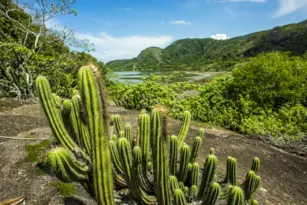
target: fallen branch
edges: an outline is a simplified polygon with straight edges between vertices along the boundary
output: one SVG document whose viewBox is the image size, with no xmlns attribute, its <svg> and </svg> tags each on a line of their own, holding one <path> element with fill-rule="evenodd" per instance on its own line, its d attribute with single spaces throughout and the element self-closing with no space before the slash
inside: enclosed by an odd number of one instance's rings
<svg viewBox="0 0 307 205">
<path fill-rule="evenodd" d="M 21 140 L 45 140 L 49 138 L 50 137 L 40 138 L 33 138 L 27 137 L 29 138 L 25 137 L 27 138 L 21 137 L 16 137 L 4 136 L 0 136 L 0 138 L 5 139 Z"/>
</svg>

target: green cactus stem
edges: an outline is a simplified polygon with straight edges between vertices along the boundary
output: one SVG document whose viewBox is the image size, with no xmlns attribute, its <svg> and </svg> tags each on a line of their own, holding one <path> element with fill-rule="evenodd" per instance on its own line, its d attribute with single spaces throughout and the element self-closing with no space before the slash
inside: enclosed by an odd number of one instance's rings
<svg viewBox="0 0 307 205">
<path fill-rule="evenodd" d="M 227 205 L 244 205 L 245 203 L 244 198 L 244 194 L 241 188 L 237 186 L 233 186 L 230 191 L 229 196 L 227 201 Z"/>
<path fill-rule="evenodd" d="M 251 168 L 251 170 L 255 172 L 256 175 L 260 167 L 260 159 L 257 157 L 256 156 L 253 160 Z"/>
<path fill-rule="evenodd" d="M 131 145 L 132 143 L 132 132 L 131 125 L 129 124 L 127 124 L 125 125 L 124 136 L 127 140 L 128 138 L 128 140 L 130 143 Z"/>
<path fill-rule="evenodd" d="M 51 150 L 48 154 L 48 163 L 53 171 L 59 179 L 65 182 L 84 182 L 88 183 L 88 173 L 89 169 L 87 165 L 84 163 L 76 160 L 68 150 L 62 147 L 56 147 Z"/>
<path fill-rule="evenodd" d="M 205 130 L 202 128 L 200 128 L 197 132 L 196 136 L 199 137 L 203 138 L 205 133 Z"/>
<path fill-rule="evenodd" d="M 198 197 L 198 198 L 202 199 L 205 195 L 210 185 L 214 179 L 216 171 L 217 163 L 217 158 L 213 155 L 209 155 L 206 159 L 204 164 L 204 168 L 201 183 L 199 188 Z"/>
<path fill-rule="evenodd" d="M 190 191 L 189 196 L 193 199 L 197 197 L 198 191 L 198 187 L 196 185 L 192 185 L 190 189 Z"/>
<path fill-rule="evenodd" d="M 196 136 L 198 137 L 195 137 L 192 148 L 191 152 L 190 163 L 194 163 L 196 159 L 197 155 L 198 157 L 198 152 L 199 152 L 202 141 L 202 138 L 200 136 Z"/>
<path fill-rule="evenodd" d="M 253 199 L 250 203 L 250 205 L 258 205 L 258 201 L 254 200 Z"/>
<path fill-rule="evenodd" d="M 144 174 L 142 163 L 142 158 L 141 151 L 140 147 L 136 146 L 133 149 L 134 162 L 134 166 L 136 169 L 136 170 L 138 177 L 138 181 L 142 189 L 148 193 L 148 194 L 152 194 L 154 193 L 153 184 L 147 179 L 147 175 L 144 176 L 143 172 Z"/>
<path fill-rule="evenodd" d="M 123 123 L 121 119 L 120 115 L 114 115 L 113 120 L 114 118 L 115 127 L 118 135 L 120 135 L 120 131 L 124 131 L 124 128 Z"/>
<path fill-rule="evenodd" d="M 177 164 L 178 148 L 178 140 L 177 136 L 173 135 L 170 138 L 170 160 L 169 158 L 170 164 L 170 174 L 172 175 L 176 175 L 177 173 Z"/>
<path fill-rule="evenodd" d="M 78 74 L 80 93 L 88 120 L 88 127 L 91 140 L 92 147 L 91 152 L 93 181 L 95 196 L 96 200 L 101 204 L 106 205 L 113 205 L 114 203 L 113 189 L 112 168 L 112 164 L 109 147 L 109 140 L 107 126 L 107 121 L 105 106 L 103 97 L 99 79 L 95 79 L 93 72 L 94 72 L 96 76 L 98 72 L 88 67 L 83 67 L 79 70 Z"/>
<path fill-rule="evenodd" d="M 189 111 L 185 111 L 184 114 L 183 120 L 178 134 L 177 137 L 178 135 L 178 146 L 180 150 L 183 145 L 185 140 L 189 129 L 191 119 L 191 115 Z"/>
<path fill-rule="evenodd" d="M 176 189 L 179 189 L 179 186 L 178 181 L 176 176 L 171 175 L 169 178 L 170 178 L 170 182 L 171 192 L 174 193 Z"/>
<path fill-rule="evenodd" d="M 236 168 L 237 166 L 236 159 L 231 157 L 228 157 L 227 161 L 226 174 L 224 181 L 224 182 L 229 183 L 234 186 L 236 185 Z"/>
<path fill-rule="evenodd" d="M 187 205 L 187 202 L 184 194 L 182 190 L 180 189 L 176 189 L 174 193 L 174 205 Z"/>
<path fill-rule="evenodd" d="M 123 174 L 123 172 L 120 159 L 117 148 L 116 142 L 112 140 L 110 140 L 109 143 L 111 155 L 112 160 L 114 169 L 120 174 Z"/>
<path fill-rule="evenodd" d="M 38 77 L 36 80 L 36 89 L 41 103 L 48 120 L 52 131 L 57 140 L 61 143 L 62 146 L 66 148 L 75 153 L 80 153 L 83 158 L 88 161 L 90 161 L 90 159 L 88 155 L 77 145 L 69 135 L 68 131 L 65 129 L 59 109 L 57 109 L 58 98 L 56 95 L 52 95 L 50 87 L 48 82 L 46 78 L 42 77 Z"/>
<path fill-rule="evenodd" d="M 199 168 L 199 164 L 197 163 L 193 163 L 192 168 L 191 175 L 190 184 L 191 186 L 195 185 L 198 186 L 198 182 Z"/>
<path fill-rule="evenodd" d="M 210 186 L 204 198 L 203 199 L 203 203 L 201 204 L 206 205 L 215 205 L 218 199 L 220 191 L 220 185 L 218 183 L 214 182 L 210 185 Z"/>
<path fill-rule="evenodd" d="M 184 144 L 181 150 L 180 159 L 180 163 L 178 176 L 178 180 L 184 182 L 185 182 L 186 179 L 188 174 L 188 166 L 190 158 L 191 153 L 190 148 L 187 144 Z"/>
<path fill-rule="evenodd" d="M 123 167 L 124 177 L 133 198 L 136 200 L 141 204 L 153 204 L 155 203 L 155 199 L 144 192 L 141 188 L 138 182 L 137 175 L 135 171 L 134 166 L 131 147 L 130 144 L 126 138 L 119 138 L 117 144 L 122 166 Z"/>
<path fill-rule="evenodd" d="M 260 177 L 255 174 L 255 172 L 250 170 L 247 174 L 246 177 L 246 179 L 244 183 L 244 188 L 245 198 L 246 200 L 250 200 L 252 196 L 252 195 L 258 187 L 260 183 Z"/>
<path fill-rule="evenodd" d="M 153 165 L 155 185 L 155 191 L 157 198 L 158 204 L 169 205 L 171 204 L 170 185 L 170 181 L 166 180 L 169 176 L 169 164 L 168 147 L 166 125 L 166 119 L 165 114 L 161 112 L 154 108 L 151 113 L 151 133 L 152 145 Z"/>
</svg>

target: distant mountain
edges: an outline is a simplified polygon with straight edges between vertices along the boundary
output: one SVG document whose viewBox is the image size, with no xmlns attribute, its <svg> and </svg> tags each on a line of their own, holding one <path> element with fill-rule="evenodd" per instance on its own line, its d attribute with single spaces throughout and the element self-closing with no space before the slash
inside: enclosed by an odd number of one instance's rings
<svg viewBox="0 0 307 205">
<path fill-rule="evenodd" d="M 226 40 L 217 40 L 209 38 L 193 38 L 177 40 L 164 49 L 156 47 L 149 47 L 142 51 L 137 57 L 132 59 L 118 60 L 111 61 L 107 63 L 107 67 L 115 71 L 126 70 L 170 70 L 174 69 L 178 70 L 182 69 L 187 70 L 202 70 L 211 71 L 228 70 L 237 63 L 242 61 L 248 57 L 254 56 L 262 52 L 283 51 L 289 52 L 293 55 L 301 56 L 307 52 L 307 20 L 296 24 L 291 24 L 255 33 Z"/>
</svg>

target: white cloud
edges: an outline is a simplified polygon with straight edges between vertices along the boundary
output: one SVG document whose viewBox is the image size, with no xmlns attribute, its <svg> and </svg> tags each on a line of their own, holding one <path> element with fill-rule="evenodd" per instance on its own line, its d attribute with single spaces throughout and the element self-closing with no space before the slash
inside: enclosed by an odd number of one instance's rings
<svg viewBox="0 0 307 205">
<path fill-rule="evenodd" d="M 274 17 L 278 17 L 294 12 L 303 8 L 307 8 L 307 0 L 279 0 L 279 7 L 277 11 L 275 13 Z"/>
<path fill-rule="evenodd" d="M 104 32 L 102 32 L 97 35 L 86 34 L 82 33 L 78 33 L 77 36 L 78 39 L 88 39 L 93 44 L 94 42 L 95 52 L 90 53 L 100 60 L 106 62 L 117 59 L 124 59 L 136 57 L 142 50 L 146 48 L 151 46 L 164 47 L 171 42 L 172 38 L 171 36 L 131 36 L 117 37 L 113 37 Z"/>
<path fill-rule="evenodd" d="M 218 40 L 225 40 L 230 38 L 226 35 L 228 34 L 222 34 L 218 33 L 214 35 L 209 36 L 212 38 Z"/>
<path fill-rule="evenodd" d="M 171 21 L 170 24 L 181 25 L 190 25 L 191 23 L 191 22 L 183 20 L 178 20 L 174 21 Z"/>
<path fill-rule="evenodd" d="M 45 23 L 47 28 L 51 29 L 56 27 L 57 26 L 61 25 L 61 22 L 55 19 L 50 19 Z"/>
</svg>

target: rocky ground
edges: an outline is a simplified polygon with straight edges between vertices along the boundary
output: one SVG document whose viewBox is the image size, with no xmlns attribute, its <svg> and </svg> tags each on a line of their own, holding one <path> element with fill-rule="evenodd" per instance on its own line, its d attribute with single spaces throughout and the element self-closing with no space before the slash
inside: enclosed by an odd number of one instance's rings
<svg viewBox="0 0 307 205">
<path fill-rule="evenodd" d="M 38 104 L 27 104 L 14 101 L 5 102 L 0 100 L 0 203 L 5 200 L 21 196 L 25 196 L 25 204 L 36 205 L 41 205 L 48 204 L 52 205 L 67 204 L 96 204 L 79 185 L 74 184 L 74 192 L 73 196 L 65 194 L 63 190 L 53 184 L 59 182 L 52 174 L 42 170 L 43 164 L 39 163 L 33 159 L 29 149 L 29 145 L 35 145 L 48 144 L 39 148 L 41 153 L 46 153 L 48 149 L 54 145 L 53 138 L 44 115 Z M 218 128 L 210 127 L 206 126 L 206 134 L 201 149 L 201 153 L 197 160 L 201 165 L 203 160 L 208 153 L 210 148 L 213 147 L 219 160 L 219 170 L 221 173 L 225 172 L 225 163 L 228 155 L 236 158 L 238 162 L 238 177 L 242 181 L 251 164 L 252 159 L 255 155 L 261 159 L 261 166 L 259 174 L 262 179 L 261 188 L 257 195 L 261 204 L 288 205 L 303 205 L 307 204 L 307 159 L 305 158 L 286 153 L 260 141 L 252 139 Z M 121 114 L 124 122 L 129 122 L 135 128 L 139 112 L 126 110 L 120 107 L 111 106 L 109 109 L 111 113 Z M 169 129 L 171 133 L 177 134 L 181 122 L 169 119 Z M 191 126 L 187 142 L 191 144 L 198 127 Z"/>
</svg>

